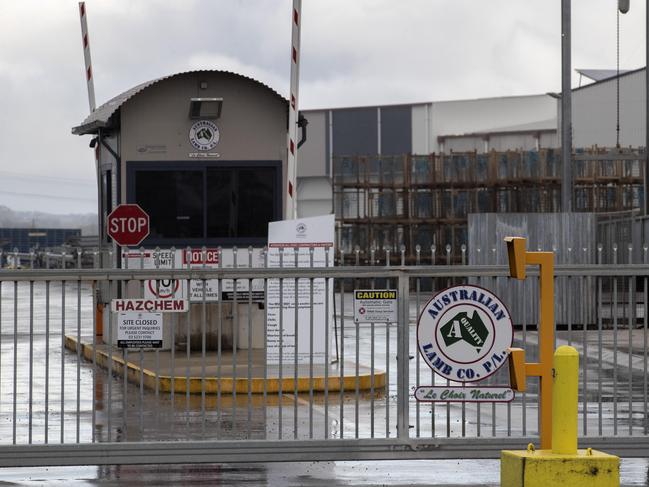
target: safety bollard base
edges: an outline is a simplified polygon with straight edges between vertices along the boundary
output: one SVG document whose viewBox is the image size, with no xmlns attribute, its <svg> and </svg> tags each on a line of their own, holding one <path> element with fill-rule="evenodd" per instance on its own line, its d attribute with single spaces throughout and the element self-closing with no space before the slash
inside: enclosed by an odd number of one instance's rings
<svg viewBox="0 0 649 487">
<path fill-rule="evenodd" d="M 594 450 L 578 450 L 576 455 L 563 455 L 555 454 L 550 450 L 533 450 L 509 451 L 505 450 L 501 452 L 501 487 L 547 487 L 551 486 L 590 487 L 619 487 L 620 483 L 619 468 L 619 457 Z"/>
</svg>

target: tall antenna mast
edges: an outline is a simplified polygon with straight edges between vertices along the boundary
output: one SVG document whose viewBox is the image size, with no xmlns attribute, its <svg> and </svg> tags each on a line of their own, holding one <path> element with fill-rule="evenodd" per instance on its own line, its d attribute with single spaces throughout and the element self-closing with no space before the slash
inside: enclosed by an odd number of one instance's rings
<svg viewBox="0 0 649 487">
<path fill-rule="evenodd" d="M 287 190 L 285 212 L 284 219 L 293 219 L 297 218 L 297 190 L 296 186 L 297 168 L 297 137 L 299 78 L 301 16 L 302 0 L 293 0 L 292 21 L 291 63 L 290 78 L 289 108 L 288 131 L 287 183 Z"/>
</svg>

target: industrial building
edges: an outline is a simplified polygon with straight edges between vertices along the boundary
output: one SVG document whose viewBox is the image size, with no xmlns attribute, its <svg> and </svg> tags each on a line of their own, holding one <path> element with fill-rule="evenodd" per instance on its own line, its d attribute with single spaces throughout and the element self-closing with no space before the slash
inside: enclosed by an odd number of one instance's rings
<svg viewBox="0 0 649 487">
<path fill-rule="evenodd" d="M 54 248 L 63 246 L 73 240 L 78 240 L 81 236 L 81 230 L 68 228 L 0 228 L 0 250 L 5 253 L 16 251 L 20 253 L 28 253 L 33 250 L 41 250 Z"/>
<path fill-rule="evenodd" d="M 561 212 L 561 160 L 559 148 L 560 112 L 560 94 L 526 96 L 302 111 L 309 123 L 308 139 L 299 152 L 298 179 L 298 209 L 302 216 L 336 212 L 338 247 L 348 254 L 359 247 L 363 257 L 372 248 L 399 248 L 404 244 L 413 259 L 415 244 L 423 247 L 451 245 L 458 259 L 460 246 L 467 243 L 467 217 L 469 213 L 498 212 Z M 643 205 L 644 113 L 644 68 L 620 74 L 620 154 L 611 156 L 607 149 L 616 146 L 616 75 L 609 70 L 578 70 L 595 82 L 573 89 L 573 194 L 575 211 L 616 212 L 636 209 Z"/>
<path fill-rule="evenodd" d="M 615 76 L 614 72 L 599 78 L 596 82 L 573 89 L 572 98 L 573 148 L 585 148 L 594 146 L 605 147 L 616 147 L 617 82 L 619 81 L 619 104 L 620 146 L 637 148 L 646 146 L 646 120 L 645 116 L 646 102 L 645 67 L 635 70 L 622 72 L 619 77 Z"/>
<path fill-rule="evenodd" d="M 536 95 L 420 103 L 404 105 L 392 105 L 312 110 L 303 110 L 302 113 L 308 121 L 308 138 L 299 151 L 298 178 L 298 208 L 302 217 L 330 212 L 333 207 L 332 178 L 335 158 L 354 156 L 403 156 L 475 151 L 482 153 L 512 149 L 534 150 L 557 147 L 557 99 L 551 95 Z"/>
</svg>

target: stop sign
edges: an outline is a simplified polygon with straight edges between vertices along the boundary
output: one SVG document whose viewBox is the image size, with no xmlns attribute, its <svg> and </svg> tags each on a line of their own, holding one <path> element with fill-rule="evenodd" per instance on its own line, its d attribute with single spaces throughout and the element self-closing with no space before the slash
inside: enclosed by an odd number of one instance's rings
<svg viewBox="0 0 649 487">
<path fill-rule="evenodd" d="M 107 233 L 118 245 L 125 246 L 137 246 L 149 235 L 149 216 L 138 204 L 121 204 L 114 209 L 108 216 L 107 223 Z"/>
</svg>

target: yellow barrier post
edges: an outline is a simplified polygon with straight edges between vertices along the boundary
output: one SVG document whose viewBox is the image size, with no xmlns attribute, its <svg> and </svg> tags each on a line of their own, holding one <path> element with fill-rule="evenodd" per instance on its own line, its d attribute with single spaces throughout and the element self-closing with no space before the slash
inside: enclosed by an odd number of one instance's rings
<svg viewBox="0 0 649 487">
<path fill-rule="evenodd" d="M 521 392 L 526 390 L 526 378 L 530 376 L 538 376 L 540 380 L 540 449 L 551 449 L 552 441 L 552 356 L 554 344 L 554 252 L 527 252 L 526 247 L 526 239 L 521 237 L 506 237 L 505 241 L 507 245 L 511 277 L 522 280 L 526 278 L 526 265 L 538 265 L 540 270 L 539 339 L 539 363 L 525 363 L 525 351 L 521 349 L 510 349 L 509 363 L 513 389 Z"/>
<path fill-rule="evenodd" d="M 509 360 L 511 385 L 514 390 L 525 391 L 527 376 L 538 376 L 540 380 L 540 450 L 536 450 L 531 443 L 525 451 L 503 451 L 501 455 L 501 483 L 502 487 L 515 486 L 534 486 L 563 485 L 579 487 L 619 486 L 619 458 L 589 449 L 577 451 L 578 365 L 579 360 L 577 351 L 571 347 L 560 347 L 553 358 L 554 336 L 554 254 L 550 252 L 527 252 L 525 238 L 508 236 L 505 240 L 507 245 L 511 277 L 522 280 L 526 278 L 526 265 L 539 265 L 540 282 L 539 323 L 539 363 L 525 363 L 525 350 L 510 348 Z"/>
</svg>

